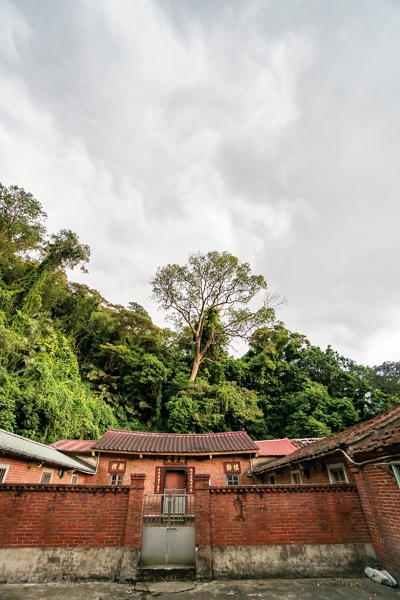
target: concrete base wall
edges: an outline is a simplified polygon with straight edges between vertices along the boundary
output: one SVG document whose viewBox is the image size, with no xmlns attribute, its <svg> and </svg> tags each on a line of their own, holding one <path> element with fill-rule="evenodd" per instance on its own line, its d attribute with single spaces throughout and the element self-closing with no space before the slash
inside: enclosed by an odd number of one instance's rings
<svg viewBox="0 0 400 600">
<path fill-rule="evenodd" d="M 138 559 L 138 550 L 118 547 L 104 548 L 12 548 L 0 549 L 0 583 L 46 582 L 67 580 L 71 581 L 84 580 L 110 580 L 131 581 L 136 579 Z"/>
<path fill-rule="evenodd" d="M 212 548 L 212 579 L 251 579 L 284 578 L 329 577 L 358 577 L 363 576 L 365 567 L 376 565 L 376 556 L 372 543 L 363 544 L 337 544 L 301 545 L 228 546 Z"/>
</svg>

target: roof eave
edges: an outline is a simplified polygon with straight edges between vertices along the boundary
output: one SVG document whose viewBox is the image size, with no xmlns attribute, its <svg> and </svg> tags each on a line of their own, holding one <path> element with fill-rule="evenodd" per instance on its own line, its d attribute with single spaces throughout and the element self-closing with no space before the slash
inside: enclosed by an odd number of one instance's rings
<svg viewBox="0 0 400 600">
<path fill-rule="evenodd" d="M 136 455 L 141 456 L 199 456 L 243 454 L 257 454 L 257 449 L 251 450 L 239 450 L 235 449 L 220 451 L 195 452 L 191 451 L 174 452 L 164 451 L 155 452 L 143 451 L 135 451 L 127 450 L 120 448 L 106 449 L 93 447 L 92 450 L 97 452 L 112 453 L 120 453 Z"/>
</svg>

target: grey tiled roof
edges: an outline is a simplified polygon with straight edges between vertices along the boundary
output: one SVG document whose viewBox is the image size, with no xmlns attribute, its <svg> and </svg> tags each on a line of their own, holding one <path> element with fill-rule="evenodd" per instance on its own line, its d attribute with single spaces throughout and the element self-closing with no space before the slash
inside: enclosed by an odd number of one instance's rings
<svg viewBox="0 0 400 600">
<path fill-rule="evenodd" d="M 155 454 L 159 453 L 164 454 L 173 453 L 190 454 L 223 453 L 239 452 L 254 453 L 258 452 L 258 447 L 245 431 L 227 432 L 204 434 L 182 434 L 137 432 L 125 430 L 119 430 L 109 429 L 93 446 L 93 450 L 111 450 Z"/>
<path fill-rule="evenodd" d="M 80 472 L 92 473 L 96 470 L 94 467 L 80 460 L 65 455 L 55 448 L 0 429 L 0 454 L 5 453 L 13 454 L 43 463 L 57 466 L 64 469 L 82 471 Z"/>
</svg>

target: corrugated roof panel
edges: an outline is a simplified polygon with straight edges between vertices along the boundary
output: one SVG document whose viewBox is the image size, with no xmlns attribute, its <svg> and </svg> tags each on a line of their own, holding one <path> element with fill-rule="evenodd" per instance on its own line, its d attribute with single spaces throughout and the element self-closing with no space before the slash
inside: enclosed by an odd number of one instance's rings
<svg viewBox="0 0 400 600">
<path fill-rule="evenodd" d="M 50 446 L 54 447 L 63 452 L 80 453 L 88 453 L 92 450 L 92 446 L 97 442 L 92 440 L 73 440 L 68 439 L 64 440 L 60 440 L 56 442 L 53 442 Z"/>
<path fill-rule="evenodd" d="M 4 430 L 0 429 L 0 451 L 21 456 L 41 462 L 56 465 L 63 468 L 78 470 L 83 472 L 92 473 L 96 470 L 94 467 L 77 459 L 68 456 L 58 451 L 55 447 L 46 445 L 12 433 Z"/>
<path fill-rule="evenodd" d="M 255 442 L 259 448 L 258 457 L 269 456 L 284 456 L 298 450 L 298 447 L 292 443 L 289 439 L 285 438 L 286 439 L 272 440 L 264 440 Z"/>
<path fill-rule="evenodd" d="M 257 451 L 258 447 L 245 431 L 208 434 L 182 434 L 137 432 L 116 430 L 109 430 L 93 445 L 93 449 L 124 451 L 144 453 L 161 453 L 165 454 L 172 453 L 188 454 L 193 453 L 205 453 L 239 451 Z"/>
</svg>

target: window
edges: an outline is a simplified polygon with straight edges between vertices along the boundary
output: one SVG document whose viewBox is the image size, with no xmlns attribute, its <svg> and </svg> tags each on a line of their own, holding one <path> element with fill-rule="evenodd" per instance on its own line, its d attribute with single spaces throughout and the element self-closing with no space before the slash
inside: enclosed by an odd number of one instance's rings
<svg viewBox="0 0 400 600">
<path fill-rule="evenodd" d="M 42 484 L 50 484 L 51 482 L 53 472 L 51 471 L 43 471 L 42 474 L 40 482 Z"/>
<path fill-rule="evenodd" d="M 291 471 L 291 478 L 292 484 L 299 485 L 297 484 L 302 484 L 302 480 L 300 470 L 293 470 L 295 471 Z"/>
<path fill-rule="evenodd" d="M 227 474 L 226 477 L 226 485 L 239 485 L 240 483 L 240 476 L 236 474 Z"/>
<path fill-rule="evenodd" d="M 269 483 L 270 485 L 274 485 L 276 484 L 275 475 L 270 475 L 269 478 Z"/>
<path fill-rule="evenodd" d="M 6 482 L 5 481 L 6 477 L 9 467 L 9 465 L 4 464 L 0 464 L 0 483 Z"/>
<path fill-rule="evenodd" d="M 123 485 L 123 478 L 124 478 L 123 474 L 110 474 L 110 482 L 109 480 L 110 485 Z"/>
<path fill-rule="evenodd" d="M 74 474 L 73 474 L 71 478 L 71 484 L 73 485 L 77 485 L 78 483 L 78 475 Z"/>
<path fill-rule="evenodd" d="M 346 471 L 343 463 L 334 464 L 328 465 L 328 469 L 329 477 L 331 483 L 348 483 Z"/>
<path fill-rule="evenodd" d="M 400 465 L 391 465 L 396 481 L 399 487 L 400 487 Z M 0 466 L 1 468 L 1 464 Z"/>
</svg>

